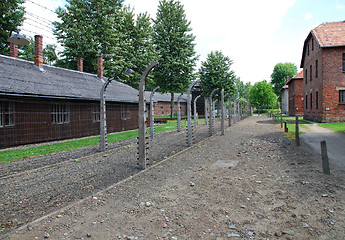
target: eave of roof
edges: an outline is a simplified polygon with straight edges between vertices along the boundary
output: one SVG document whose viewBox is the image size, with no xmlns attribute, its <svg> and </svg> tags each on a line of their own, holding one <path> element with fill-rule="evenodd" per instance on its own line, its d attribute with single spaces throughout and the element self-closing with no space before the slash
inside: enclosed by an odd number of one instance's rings
<svg viewBox="0 0 345 240">
<path fill-rule="evenodd" d="M 303 68 L 304 66 L 305 56 L 307 49 L 307 44 L 311 38 L 312 36 L 320 47 L 321 48 L 330 48 L 345 47 L 345 21 L 341 21 L 339 22 L 330 22 L 321 24 L 317 27 L 311 30 L 304 42 L 301 62 L 300 67 Z"/>
</svg>

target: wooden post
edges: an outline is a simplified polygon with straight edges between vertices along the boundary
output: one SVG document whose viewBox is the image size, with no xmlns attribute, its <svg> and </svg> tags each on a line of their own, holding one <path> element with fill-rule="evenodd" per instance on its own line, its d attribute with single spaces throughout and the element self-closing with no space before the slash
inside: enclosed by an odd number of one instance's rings
<svg viewBox="0 0 345 240">
<path fill-rule="evenodd" d="M 281 129 L 283 127 L 283 123 L 282 114 L 281 112 L 280 117 Z"/>
<path fill-rule="evenodd" d="M 287 123 L 288 122 L 284 121 L 284 132 L 288 132 Z"/>
<path fill-rule="evenodd" d="M 296 116 L 295 125 L 296 123 L 295 128 L 295 138 L 296 146 L 300 146 L 299 130 L 299 123 L 298 116 Z"/>
<path fill-rule="evenodd" d="M 328 158 L 327 149 L 326 140 L 325 142 L 324 140 L 320 142 L 321 148 L 322 161 L 322 165 L 323 173 L 329 175 L 330 173 L 329 161 Z"/>
</svg>

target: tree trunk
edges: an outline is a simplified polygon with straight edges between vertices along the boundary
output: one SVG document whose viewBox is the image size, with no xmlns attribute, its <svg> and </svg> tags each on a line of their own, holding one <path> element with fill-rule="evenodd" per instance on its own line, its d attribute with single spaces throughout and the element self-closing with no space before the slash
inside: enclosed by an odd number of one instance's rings
<svg viewBox="0 0 345 240">
<path fill-rule="evenodd" d="M 171 107 L 170 105 L 171 110 L 171 114 L 170 115 L 172 119 L 174 116 L 174 93 L 171 93 Z"/>
</svg>

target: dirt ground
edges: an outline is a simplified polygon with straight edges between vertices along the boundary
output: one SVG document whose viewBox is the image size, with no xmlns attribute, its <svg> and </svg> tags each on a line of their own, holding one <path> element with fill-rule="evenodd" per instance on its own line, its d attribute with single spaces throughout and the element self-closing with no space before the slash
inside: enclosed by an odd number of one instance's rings
<svg viewBox="0 0 345 240">
<path fill-rule="evenodd" d="M 324 175 L 321 171 L 321 157 L 304 144 L 296 148 L 293 140 L 286 138 L 279 125 L 275 125 L 269 118 L 261 116 L 253 116 L 239 122 L 227 129 L 224 136 L 218 135 L 199 143 L 136 174 L 108 188 L 80 201 L 58 210 L 20 228 L 3 239 L 213 239 L 217 240 L 226 239 L 345 239 L 345 189 L 344 170 L 331 162 L 331 175 Z"/>
</svg>

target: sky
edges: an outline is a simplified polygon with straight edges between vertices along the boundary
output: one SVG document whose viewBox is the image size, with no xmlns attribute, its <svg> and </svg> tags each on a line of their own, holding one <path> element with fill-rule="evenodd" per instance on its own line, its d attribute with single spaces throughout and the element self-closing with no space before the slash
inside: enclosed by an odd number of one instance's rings
<svg viewBox="0 0 345 240">
<path fill-rule="evenodd" d="M 255 83 L 264 80 L 270 81 L 275 64 L 289 62 L 293 63 L 299 68 L 301 59 L 304 40 L 312 29 L 325 22 L 345 21 L 345 0 L 226 0 L 180 0 L 184 8 L 187 20 L 191 22 L 192 33 L 196 37 L 195 44 L 195 49 L 199 58 L 197 69 L 207 59 L 207 55 L 213 51 L 220 51 L 233 61 L 232 69 L 243 82 Z M 45 43 L 55 43 L 54 37 L 50 28 L 36 22 L 46 22 L 42 19 L 53 21 L 58 20 L 52 10 L 59 6 L 63 7 L 67 3 L 63 0 L 25 0 L 26 11 L 35 15 L 29 16 L 23 26 L 23 33 L 30 36 L 42 33 Z M 124 4 L 133 8 L 135 13 L 147 12 L 154 19 L 158 8 L 159 0 L 125 0 Z"/>
</svg>

